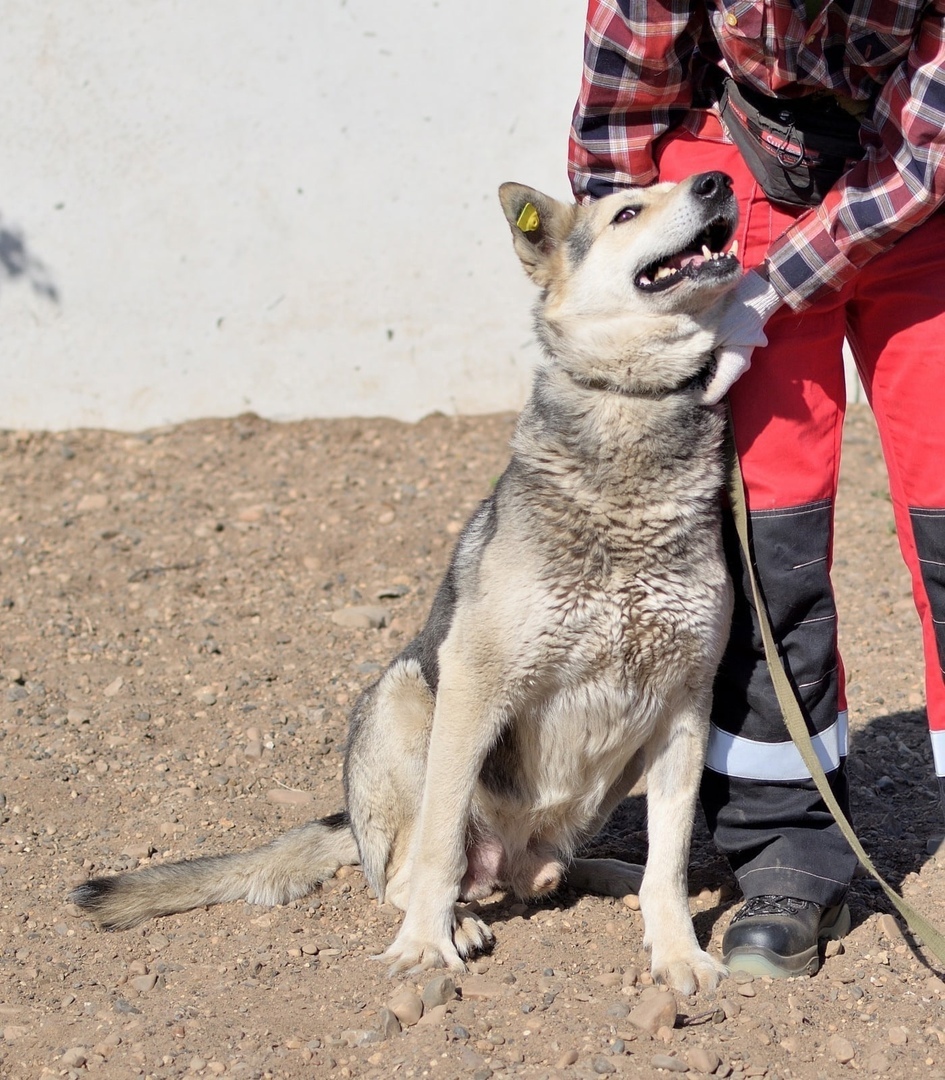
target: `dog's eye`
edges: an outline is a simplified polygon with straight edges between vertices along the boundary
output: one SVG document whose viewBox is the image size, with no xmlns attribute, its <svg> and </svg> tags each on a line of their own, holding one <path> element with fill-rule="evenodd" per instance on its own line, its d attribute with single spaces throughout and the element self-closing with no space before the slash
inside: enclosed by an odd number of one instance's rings
<svg viewBox="0 0 945 1080">
<path fill-rule="evenodd" d="M 636 217 L 639 212 L 639 208 L 632 206 L 625 206 L 614 216 L 612 224 L 620 224 L 631 220 Z"/>
</svg>

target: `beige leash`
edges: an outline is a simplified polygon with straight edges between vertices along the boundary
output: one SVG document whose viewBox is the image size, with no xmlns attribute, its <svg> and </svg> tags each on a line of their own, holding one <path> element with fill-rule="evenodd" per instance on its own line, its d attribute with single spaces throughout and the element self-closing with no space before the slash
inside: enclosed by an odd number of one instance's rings
<svg viewBox="0 0 945 1080">
<path fill-rule="evenodd" d="M 769 671 L 787 728 L 822 798 L 834 817 L 842 833 L 861 863 L 879 884 L 912 931 L 941 963 L 945 964 L 945 936 L 925 917 L 900 896 L 881 876 L 862 846 L 830 787 L 813 746 L 794 688 L 787 675 L 775 641 L 752 561 L 749 533 L 749 520 L 741 471 L 731 432 L 730 421 L 728 485 L 731 507 L 745 562 L 747 566 Z"/>
</svg>

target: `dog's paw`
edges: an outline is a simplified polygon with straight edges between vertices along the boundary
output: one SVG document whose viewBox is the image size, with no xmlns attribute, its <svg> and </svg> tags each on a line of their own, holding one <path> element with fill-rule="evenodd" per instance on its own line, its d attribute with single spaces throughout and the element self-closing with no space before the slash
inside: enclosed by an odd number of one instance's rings
<svg viewBox="0 0 945 1080">
<path fill-rule="evenodd" d="M 728 973 L 724 965 L 702 950 L 684 954 L 666 954 L 661 957 L 654 953 L 651 967 L 654 980 L 659 983 L 670 986 L 681 994 L 689 995 L 698 991 L 705 992 L 714 990 L 721 979 L 725 978 Z"/>
<path fill-rule="evenodd" d="M 388 974 L 392 977 L 400 975 L 412 975 L 434 968 L 445 968 L 460 972 L 466 971 L 465 964 L 451 941 L 433 942 L 408 939 L 402 940 L 399 935 L 388 949 L 376 958 L 389 965 Z"/>
<path fill-rule="evenodd" d="M 465 960 L 477 955 L 491 951 L 495 943 L 495 937 L 489 926 L 480 919 L 468 909 L 457 906 L 455 915 L 456 923 L 453 937 L 458 954 Z"/>
<path fill-rule="evenodd" d="M 390 964 L 390 975 L 412 974 L 433 968 L 445 968 L 456 971 L 465 971 L 465 959 L 489 950 L 494 944 L 494 935 L 487 925 L 467 908 L 458 905 L 454 910 L 449 928 L 444 932 L 427 932 L 416 929 L 416 924 L 407 917 L 393 943 L 378 959 Z"/>
</svg>

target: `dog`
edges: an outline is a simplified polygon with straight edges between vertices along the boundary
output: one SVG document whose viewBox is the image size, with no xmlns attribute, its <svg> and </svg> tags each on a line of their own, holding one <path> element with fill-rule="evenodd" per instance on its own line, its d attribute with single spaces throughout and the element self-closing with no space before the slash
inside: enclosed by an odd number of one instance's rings
<svg viewBox="0 0 945 1080">
<path fill-rule="evenodd" d="M 687 864 L 694 809 L 706 746 L 712 685 L 730 624 L 732 597 L 721 546 L 720 491 L 724 477 L 724 415 L 703 401 L 718 319 L 741 270 L 734 252 L 725 253 L 738 213 L 728 176 L 705 172 L 679 184 L 627 189 L 585 206 L 566 204 L 520 184 L 502 184 L 499 197 L 523 268 L 542 292 L 534 312 L 537 335 L 547 355 L 514 432 L 510 465 L 465 526 L 421 632 L 358 699 L 352 711 L 344 770 L 345 812 L 301 826 L 249 853 L 206 857 L 88 880 L 70 895 L 106 929 L 129 928 L 151 917 L 236 899 L 267 905 L 286 903 L 310 892 L 342 866 L 359 863 L 376 897 L 405 911 L 398 934 L 382 957 L 396 974 L 440 966 L 462 970 L 465 960 L 495 944 L 492 931 L 466 903 L 505 889 L 524 899 L 549 894 L 563 883 L 613 896 L 638 891 L 654 978 L 686 993 L 713 988 L 726 970 L 697 943 L 687 903 Z M 575 857 L 645 771 L 650 849 L 645 866 Z"/>
</svg>

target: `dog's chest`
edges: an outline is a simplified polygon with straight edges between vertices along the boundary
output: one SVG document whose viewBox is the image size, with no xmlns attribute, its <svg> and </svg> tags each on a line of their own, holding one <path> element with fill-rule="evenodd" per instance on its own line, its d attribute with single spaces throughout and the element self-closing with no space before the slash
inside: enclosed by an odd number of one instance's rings
<svg viewBox="0 0 945 1080">
<path fill-rule="evenodd" d="M 721 594 L 726 578 L 715 521 L 709 519 L 694 529 L 681 529 L 678 521 L 614 513 L 609 516 L 605 530 L 586 522 L 571 531 L 568 544 L 547 550 L 542 568 L 547 597 L 545 645 L 565 654 L 567 663 L 606 669 L 612 666 L 637 678 L 656 665 L 682 670 L 703 657 L 703 641 L 715 633 Z"/>
</svg>

